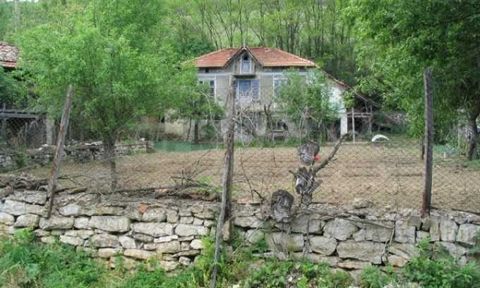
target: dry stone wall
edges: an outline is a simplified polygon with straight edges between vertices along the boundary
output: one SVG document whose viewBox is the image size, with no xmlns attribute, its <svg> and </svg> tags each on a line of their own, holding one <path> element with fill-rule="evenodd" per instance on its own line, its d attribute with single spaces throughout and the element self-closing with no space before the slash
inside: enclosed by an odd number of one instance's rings
<svg viewBox="0 0 480 288">
<path fill-rule="evenodd" d="M 10 170 L 19 168 L 15 160 L 20 157 L 25 158 L 20 161 L 30 164 L 46 165 L 52 161 L 55 153 L 55 146 L 51 145 L 45 145 L 36 149 L 29 149 L 23 154 L 11 149 L 3 149 L 0 153 L 0 171 L 5 170 Z M 81 163 L 96 160 L 101 160 L 105 157 L 103 149 L 102 142 L 93 142 L 71 145 L 65 147 L 65 159 Z M 133 143 L 117 143 L 115 152 L 117 156 L 123 156 L 138 153 L 144 153 L 151 152 L 153 148 L 153 141 L 138 141 Z"/>
<path fill-rule="evenodd" d="M 86 251 L 113 264 L 116 257 L 123 257 L 126 267 L 155 256 L 166 270 L 172 270 L 181 265 L 190 265 L 201 252 L 203 247 L 202 238 L 213 234 L 218 207 L 217 203 L 171 198 L 156 199 L 151 195 L 138 193 L 134 195 L 120 194 L 102 195 L 95 193 L 82 193 L 76 194 L 60 193 L 56 198 L 53 216 L 49 220 L 45 216 L 46 191 L 15 191 L 0 201 L 0 233 L 11 234 L 17 229 L 30 227 L 42 242 L 60 241 Z M 480 230 L 480 216 L 462 212 L 433 211 L 430 217 L 422 219 L 416 210 L 395 211 L 347 206 L 340 207 L 324 204 L 312 204 L 308 209 L 298 210 L 291 223 L 275 223 L 268 219 L 269 210 L 260 205 L 248 204 L 235 204 L 233 225 L 246 242 L 253 244 L 263 239 L 268 243 L 269 251 L 259 256 L 297 259 L 304 258 L 314 262 L 325 262 L 334 267 L 350 270 L 354 272 L 368 265 L 384 265 L 388 263 L 398 267 L 404 266 L 415 253 L 415 244 L 428 236 L 435 244 L 443 247 L 461 262 L 467 262 L 467 251 L 474 243 L 475 236 Z"/>
</svg>

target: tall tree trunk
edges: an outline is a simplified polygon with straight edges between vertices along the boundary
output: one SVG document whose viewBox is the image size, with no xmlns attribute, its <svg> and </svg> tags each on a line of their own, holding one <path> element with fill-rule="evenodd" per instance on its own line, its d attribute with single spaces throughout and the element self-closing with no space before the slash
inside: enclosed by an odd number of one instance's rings
<svg viewBox="0 0 480 288">
<path fill-rule="evenodd" d="M 198 144 L 199 142 L 199 120 L 193 120 L 195 121 L 194 124 L 194 137 L 193 142 L 194 144 Z"/>
<path fill-rule="evenodd" d="M 110 188 L 111 192 L 113 192 L 117 189 L 118 185 L 118 176 L 116 166 L 116 155 L 115 151 L 116 137 L 113 135 L 108 135 L 110 136 L 105 136 L 104 139 L 103 143 L 106 159 L 110 168 L 111 179 Z"/>
<path fill-rule="evenodd" d="M 469 133 L 467 157 L 469 161 L 477 158 L 478 143 L 478 139 L 479 137 L 477 128 L 476 119 L 477 119 L 479 114 L 475 114 L 477 115 L 471 115 L 469 118 L 468 123 Z"/>
</svg>

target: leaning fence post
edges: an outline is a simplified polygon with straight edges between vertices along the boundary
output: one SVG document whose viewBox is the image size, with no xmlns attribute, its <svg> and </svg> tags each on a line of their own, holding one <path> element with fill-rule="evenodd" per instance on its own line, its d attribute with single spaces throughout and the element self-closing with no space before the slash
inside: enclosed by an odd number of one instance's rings
<svg viewBox="0 0 480 288">
<path fill-rule="evenodd" d="M 433 103 L 432 80 L 432 72 L 431 68 L 427 68 L 424 72 L 424 94 L 425 98 L 424 111 L 425 124 L 424 139 L 424 148 L 425 152 L 424 165 L 424 187 L 422 207 L 422 216 L 426 216 L 430 213 L 432 193 L 432 180 L 433 158 Z"/>
<path fill-rule="evenodd" d="M 222 181 L 222 192 L 220 212 L 217 222 L 215 240 L 215 249 L 212 274 L 211 277 L 210 287 L 215 288 L 216 284 L 220 258 L 221 246 L 223 239 L 223 231 L 225 220 L 228 221 L 231 216 L 231 190 L 233 174 L 234 149 L 235 115 L 235 96 L 234 89 L 235 81 L 232 81 L 227 100 L 228 106 L 227 129 L 225 139 L 226 150 L 224 160 L 224 167 Z"/>
<path fill-rule="evenodd" d="M 72 85 L 69 85 L 68 88 L 62 116 L 59 130 L 57 140 L 57 144 L 50 174 L 48 185 L 48 192 L 49 198 L 47 218 L 50 218 L 52 211 L 53 205 L 56 186 L 63 154 L 64 150 L 64 145 L 66 132 L 68 127 L 69 119 L 72 103 L 72 98 L 74 93 Z"/>
</svg>

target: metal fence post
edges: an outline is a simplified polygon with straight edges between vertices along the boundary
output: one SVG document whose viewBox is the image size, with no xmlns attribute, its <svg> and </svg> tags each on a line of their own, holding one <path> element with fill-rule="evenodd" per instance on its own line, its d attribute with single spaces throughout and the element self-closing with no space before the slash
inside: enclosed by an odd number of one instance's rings
<svg viewBox="0 0 480 288">
<path fill-rule="evenodd" d="M 425 153 L 424 164 L 424 187 L 422 207 L 422 216 L 429 215 L 431 207 L 432 187 L 433 153 L 433 107 L 432 77 L 432 72 L 431 68 L 426 68 L 424 72 L 424 95 L 425 99 L 424 114 L 425 119 L 424 146 Z"/>
</svg>

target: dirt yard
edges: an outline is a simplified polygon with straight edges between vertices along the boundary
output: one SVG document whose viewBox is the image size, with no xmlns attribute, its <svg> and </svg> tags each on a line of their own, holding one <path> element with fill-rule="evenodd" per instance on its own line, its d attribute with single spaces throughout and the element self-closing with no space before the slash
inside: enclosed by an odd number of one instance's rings
<svg viewBox="0 0 480 288">
<path fill-rule="evenodd" d="M 323 182 L 314 194 L 314 202 L 347 203 L 357 198 L 367 200 L 381 206 L 417 208 L 421 205 L 423 186 L 423 162 L 420 158 L 419 147 L 413 144 L 397 146 L 389 144 L 385 146 L 375 146 L 369 143 L 353 144 L 349 143 L 342 145 L 333 162 L 319 172 L 319 178 Z M 175 184 L 171 178 L 194 174 L 196 180 L 213 185 L 220 185 L 221 181 L 224 151 L 218 150 L 189 152 L 160 152 L 120 157 L 117 163 L 120 177 L 120 187 L 126 189 L 166 186 Z M 250 196 L 253 189 L 264 195 L 268 195 L 278 189 L 285 189 L 294 194 L 293 178 L 288 170 L 296 170 L 298 163 L 295 148 L 237 148 L 235 151 L 234 198 L 243 199 Z M 443 159 L 440 154 L 435 156 L 432 203 L 434 207 L 480 212 L 480 169 L 469 168 L 460 161 L 453 159 Z M 68 175 L 78 183 L 62 180 L 64 185 L 82 185 L 104 192 L 109 186 L 109 171 L 105 163 L 92 162 L 84 164 L 66 163 L 62 169 L 62 175 Z M 43 168 L 32 171 L 35 175 L 46 177 L 48 169 Z M 328 155 L 332 146 L 321 147 L 320 156 Z"/>
</svg>

